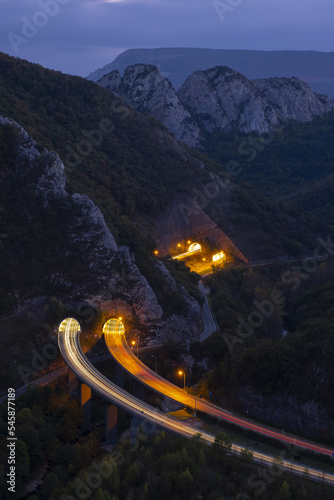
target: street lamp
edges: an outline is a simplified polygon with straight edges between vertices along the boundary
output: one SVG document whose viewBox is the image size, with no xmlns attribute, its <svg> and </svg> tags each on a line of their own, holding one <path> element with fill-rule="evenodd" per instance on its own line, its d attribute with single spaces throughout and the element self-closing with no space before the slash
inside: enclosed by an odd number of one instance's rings
<svg viewBox="0 0 334 500">
<path fill-rule="evenodd" d="M 155 355 L 150 356 L 153 358 L 155 358 L 155 371 L 157 374 L 157 356 Z"/>
<path fill-rule="evenodd" d="M 137 358 L 138 356 L 138 341 L 137 343 L 134 339 L 131 343 L 134 347 L 136 344 L 137 348 Z"/>
<path fill-rule="evenodd" d="M 186 388 L 185 383 L 185 372 L 180 370 L 178 373 L 180 376 L 183 375 L 184 381 L 184 389 L 185 391 L 185 386 Z"/>
</svg>

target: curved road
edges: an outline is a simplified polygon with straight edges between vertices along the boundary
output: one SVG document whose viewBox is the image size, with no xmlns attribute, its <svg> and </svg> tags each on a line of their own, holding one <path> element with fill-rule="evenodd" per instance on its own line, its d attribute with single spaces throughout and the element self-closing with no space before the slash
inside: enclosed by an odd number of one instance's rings
<svg viewBox="0 0 334 500">
<path fill-rule="evenodd" d="M 201 279 L 198 283 L 198 287 L 204 298 L 204 303 L 202 306 L 202 317 L 204 326 L 204 330 L 198 336 L 190 340 L 197 340 L 201 342 L 207 338 L 215 332 L 219 330 L 218 326 L 212 313 L 209 305 L 207 297 L 206 288 Z"/>
<path fill-rule="evenodd" d="M 120 328 L 121 322 L 117 320 L 110 320 L 105 325 L 103 330 L 106 344 L 111 354 L 116 361 L 135 378 L 157 392 L 183 404 L 195 408 L 195 397 L 186 392 L 158 375 L 150 369 L 135 356 L 129 347 L 124 332 L 124 327 Z M 201 399 L 196 398 L 196 406 L 198 410 L 218 419 L 227 421 L 245 429 L 251 430 L 258 433 L 283 442 L 287 442 L 295 446 L 326 455 L 332 455 L 334 450 L 328 447 L 284 433 L 264 425 L 259 424 L 249 419 L 237 416 L 230 412 Z"/>
<path fill-rule="evenodd" d="M 59 330 L 59 336 L 58 341 L 60 350 L 67 364 L 77 375 L 79 379 L 101 395 L 108 401 L 124 409 L 130 413 L 148 421 L 158 427 L 174 432 L 187 438 L 195 437 L 198 433 L 198 429 L 172 418 L 138 399 L 117 386 L 98 371 L 92 364 L 84 354 L 81 348 L 79 336 L 80 334 L 80 326 L 78 322 L 72 318 L 68 318 L 62 324 Z M 334 475 L 322 471 L 318 469 L 310 468 L 307 471 L 309 478 L 317 481 L 321 481 L 334 486 Z M 301 476 L 305 475 L 305 466 L 286 460 L 282 460 L 282 467 L 285 471 L 293 473 Z M 272 467 L 275 462 L 275 457 L 254 450 L 250 450 L 253 452 L 253 461 Z M 201 431 L 201 435 L 208 445 L 212 445 L 216 436 Z M 239 456 L 244 448 L 238 445 L 233 443 L 231 452 Z"/>
</svg>

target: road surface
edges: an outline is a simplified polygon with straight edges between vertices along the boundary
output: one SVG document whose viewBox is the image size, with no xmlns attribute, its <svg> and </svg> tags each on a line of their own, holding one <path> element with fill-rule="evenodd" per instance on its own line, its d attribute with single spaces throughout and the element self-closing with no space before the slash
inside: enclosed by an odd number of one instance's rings
<svg viewBox="0 0 334 500">
<path fill-rule="evenodd" d="M 113 326 L 113 320 L 105 324 L 104 331 L 105 341 L 109 351 L 115 360 L 127 371 L 134 377 L 141 382 L 147 385 L 153 390 L 187 406 L 195 408 L 195 397 L 156 374 L 137 358 L 129 347 L 124 332 L 124 328 L 119 330 Z M 197 397 L 196 402 L 197 410 L 205 413 L 220 420 L 224 420 L 243 428 L 282 442 L 286 442 L 300 448 L 326 455 L 332 456 L 334 449 L 285 433 L 236 415 Z"/>
<path fill-rule="evenodd" d="M 30 388 L 34 388 L 39 386 L 43 386 L 47 385 L 62 376 L 68 374 L 68 368 L 69 367 L 65 366 L 61 368 L 53 371 L 21 387 L 15 391 L 16 398 L 24 394 Z M 105 355 L 96 356 L 90 359 L 93 363 L 105 360 L 110 359 L 110 354 L 103 354 Z M 0 404 L 6 400 L 9 395 L 6 394 L 0 398 Z"/>
<path fill-rule="evenodd" d="M 202 316 L 204 327 L 204 329 L 198 337 L 195 337 L 191 340 L 197 340 L 201 342 L 218 330 L 218 326 L 212 313 L 207 299 L 207 294 L 205 288 L 206 288 L 201 279 L 198 284 L 198 287 L 204 298 L 204 302 L 202 306 Z"/>
<path fill-rule="evenodd" d="M 80 332 L 80 324 L 75 320 L 70 318 L 63 322 L 62 330 L 59 331 L 59 337 L 58 341 L 60 350 L 68 366 L 75 372 L 79 379 L 111 403 L 116 405 L 146 421 L 150 422 L 153 426 L 167 430 L 178 434 L 186 438 L 191 438 L 198 435 L 198 429 L 190 425 L 173 418 L 152 407 L 126 392 L 108 379 L 95 368 L 82 351 L 79 338 Z M 318 469 L 308 468 L 307 473 L 309 478 L 317 481 L 321 481 L 334 486 L 334 475 L 322 471 Z M 282 460 L 282 469 L 288 472 L 301 476 L 305 475 L 306 467 L 287 460 Z M 253 449 L 253 461 L 269 466 L 273 466 L 275 462 L 275 457 L 259 452 Z M 201 436 L 210 447 L 214 443 L 215 436 L 206 432 L 201 432 Z M 244 448 L 234 443 L 233 442 L 231 452 L 239 456 Z M 128 354 L 132 354 L 130 350 Z"/>
</svg>

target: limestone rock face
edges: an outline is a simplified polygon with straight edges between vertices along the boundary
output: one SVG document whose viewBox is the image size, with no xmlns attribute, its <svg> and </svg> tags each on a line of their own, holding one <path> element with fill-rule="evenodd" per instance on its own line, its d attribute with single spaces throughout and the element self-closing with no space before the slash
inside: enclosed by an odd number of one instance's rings
<svg viewBox="0 0 334 500">
<path fill-rule="evenodd" d="M 63 196 L 65 193 L 65 185 L 66 181 L 65 168 L 61 160 L 55 152 L 50 152 L 44 148 L 41 153 L 37 148 L 36 141 L 31 137 L 27 133 L 20 125 L 13 120 L 0 116 L 0 125 L 10 125 L 18 131 L 21 142 L 17 152 L 17 173 L 19 176 L 28 174 L 31 175 L 30 180 L 35 183 L 35 189 L 47 199 L 49 195 L 58 196 Z"/>
<path fill-rule="evenodd" d="M 98 84 L 109 89 L 117 95 L 134 106 L 139 112 L 146 112 L 162 123 L 174 134 L 177 139 L 195 147 L 201 137 L 201 133 L 198 126 L 180 100 L 171 83 L 159 71 L 156 66 L 138 64 L 127 68 L 122 79 L 119 73 L 115 71 L 103 77 Z"/>
<path fill-rule="evenodd" d="M 200 124 L 209 132 L 219 129 L 228 131 L 234 129 L 246 133 L 256 130 L 260 132 L 266 132 L 270 128 L 278 124 L 278 119 L 274 110 L 263 97 L 251 81 L 242 75 L 226 67 L 216 67 L 206 71 L 197 71 L 188 78 L 179 90 L 180 99 L 187 105 Z"/>
<path fill-rule="evenodd" d="M 320 116 L 334 108 L 334 102 L 326 96 L 319 95 L 313 92 L 307 84 L 298 78 L 271 78 L 265 79 L 253 80 L 253 83 L 263 96 L 272 106 L 276 108 L 276 113 L 280 120 L 284 121 L 289 120 L 293 120 L 301 122 L 311 121 L 316 116 Z"/>
<path fill-rule="evenodd" d="M 296 78 L 273 78 L 257 80 L 250 80 L 243 75 L 225 66 L 219 66 L 203 71 L 196 71 L 189 76 L 176 93 L 169 80 L 162 75 L 156 66 L 137 64 L 126 69 L 122 78 L 116 70 L 103 77 L 98 84 L 109 89 L 141 112 L 147 112 L 166 126 L 177 138 L 192 147 L 199 147 L 205 135 L 218 131 L 237 131 L 248 134 L 254 131 L 263 134 L 291 120 L 302 122 L 311 121 L 315 116 L 320 116 L 334 108 L 334 102 L 327 97 L 314 93 L 306 83 Z"/>
</svg>

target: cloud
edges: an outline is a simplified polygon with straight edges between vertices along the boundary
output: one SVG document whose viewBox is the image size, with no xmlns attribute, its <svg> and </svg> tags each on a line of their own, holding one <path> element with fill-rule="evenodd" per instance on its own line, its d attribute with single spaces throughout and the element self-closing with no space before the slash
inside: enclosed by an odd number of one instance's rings
<svg viewBox="0 0 334 500">
<path fill-rule="evenodd" d="M 246 0 L 234 3 L 235 7 L 227 11 L 224 20 L 220 19 L 213 5 L 213 0 L 127 0 L 69 0 L 65 5 L 59 5 L 59 12 L 47 22 L 29 42 L 21 45 L 19 53 L 14 53 L 7 36 L 8 32 L 21 34 L 23 16 L 33 22 L 33 17 L 41 8 L 41 3 L 47 0 L 0 0 L 0 30 L 4 35 L 0 40 L 0 50 L 30 60 L 65 71 L 72 71 L 78 74 L 85 75 L 111 61 L 119 52 L 128 48 L 181 47 L 240 48 L 269 50 L 282 49 L 309 49 L 329 51 L 334 49 L 331 24 L 334 11 L 334 2 L 330 0 L 303 0 L 302 8 L 299 0 Z M 220 0 L 225 4 L 229 0 Z"/>
</svg>

